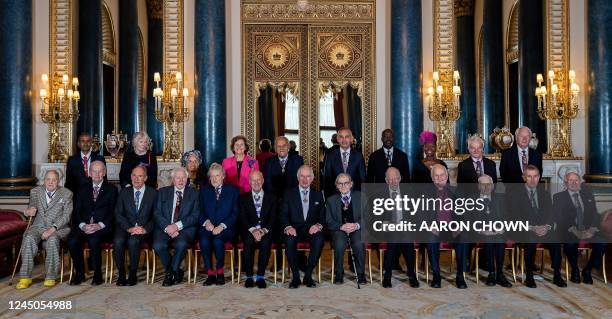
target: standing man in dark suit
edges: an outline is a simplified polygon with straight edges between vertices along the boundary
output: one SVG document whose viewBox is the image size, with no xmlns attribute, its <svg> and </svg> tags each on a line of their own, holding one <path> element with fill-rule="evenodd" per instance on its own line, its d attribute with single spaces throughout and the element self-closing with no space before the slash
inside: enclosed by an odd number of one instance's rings
<svg viewBox="0 0 612 319">
<path fill-rule="evenodd" d="M 194 239 L 197 227 L 200 205 L 198 191 L 190 187 L 186 187 L 188 178 L 188 173 L 184 167 L 178 167 L 172 170 L 171 176 L 173 185 L 162 188 L 158 191 L 154 214 L 155 231 L 154 233 L 153 248 L 160 258 L 165 270 L 165 276 L 162 286 L 171 286 L 182 281 L 184 277 L 184 271 L 180 269 L 180 265 L 184 258 L 190 245 Z M 174 254 L 172 257 L 168 251 L 170 242 L 172 242 L 174 249 Z"/>
<path fill-rule="evenodd" d="M 360 191 L 362 182 L 366 180 L 365 162 L 362 153 L 351 147 L 354 140 L 351 130 L 347 128 L 340 128 L 337 133 L 337 137 L 339 144 L 339 148 L 328 151 L 324 163 L 323 175 L 324 185 L 324 195 L 328 197 L 336 193 L 335 180 L 338 174 L 342 173 L 346 173 L 350 175 L 353 181 L 353 189 Z"/>
<path fill-rule="evenodd" d="M 93 161 L 89 168 L 89 175 L 92 179 L 87 183 L 80 186 L 81 191 L 76 195 L 75 208 L 72 218 L 72 230 L 67 240 L 67 244 L 73 261 L 76 274 L 70 282 L 71 285 L 79 285 L 84 279 L 84 271 L 83 242 L 87 242 L 90 250 L 94 271 L 94 275 L 92 281 L 92 285 L 99 285 L 103 283 L 101 268 L 101 245 L 104 240 L 110 240 L 112 232 L 114 210 L 117 197 L 117 189 L 103 178 L 106 174 L 106 167 L 104 163 L 100 161 Z"/>
<path fill-rule="evenodd" d="M 457 184 L 473 184 L 474 187 L 478 182 L 478 178 L 483 175 L 488 175 L 493 181 L 493 183 L 497 183 L 497 175 L 495 162 L 483 156 L 484 142 L 482 138 L 476 134 L 469 137 L 467 142 L 470 156 L 458 164 Z"/>
<path fill-rule="evenodd" d="M 361 238 L 361 192 L 352 190 L 353 183 L 350 176 L 345 173 L 340 173 L 337 177 L 335 183 L 339 193 L 329 197 L 326 206 L 326 222 L 329 229 L 332 233 L 332 243 L 334 250 L 334 257 L 335 273 L 334 284 L 339 284 L 343 283 L 343 279 L 344 271 L 342 262 L 345 250 L 349 242 L 352 248 L 358 283 L 361 284 L 366 284 L 365 274 L 364 257 L 365 246 Z"/>
<path fill-rule="evenodd" d="M 591 244 L 591 253 L 587 264 L 582 272 L 582 279 L 585 284 L 593 284 L 591 273 L 592 268 L 600 268 L 602 265 L 602 257 L 606 250 L 606 240 L 598 236 L 599 228 L 600 216 L 597 211 L 595 198 L 591 191 L 586 185 L 582 185 L 580 176 L 575 172 L 569 172 L 564 176 L 564 181 L 567 189 L 554 195 L 553 200 L 553 211 L 560 216 L 559 221 L 559 228 L 560 234 L 565 240 L 563 247 L 571 268 L 571 274 L 570 281 L 580 284 L 580 272 L 577 261 L 578 255 L 578 246 L 581 241 L 585 241 Z"/>
<path fill-rule="evenodd" d="M 78 154 L 75 154 L 69 157 L 67 161 L 65 187 L 72 191 L 76 198 L 80 186 L 88 182 L 89 180 L 89 168 L 92 162 L 97 161 L 105 162 L 104 157 L 98 154 L 92 152 L 92 138 L 90 134 L 86 132 L 84 132 L 79 135 L 77 145 L 80 150 Z"/>
<path fill-rule="evenodd" d="M 145 184 L 147 177 L 147 168 L 144 166 L 137 166 L 132 169 L 131 178 L 131 187 L 121 189 L 115 211 L 115 219 L 116 227 L 113 245 L 113 257 L 115 260 L 119 275 L 118 274 L 117 286 L 134 286 L 137 282 L 137 270 L 140 253 L 140 247 L 142 242 L 152 233 L 154 225 L 153 218 L 154 211 L 157 194 L 157 190 Z M 130 260 L 129 275 L 126 281 L 124 255 L 126 244 L 127 246 Z"/>
<path fill-rule="evenodd" d="M 504 151 L 502 153 L 500 165 L 500 174 L 504 183 L 523 183 L 523 174 L 524 168 L 528 165 L 534 165 L 542 173 L 542 154 L 539 150 L 529 148 L 529 143 L 532 134 L 530 129 L 527 127 L 519 127 L 515 133 L 515 144 L 511 148 Z"/>
<path fill-rule="evenodd" d="M 244 241 L 245 267 L 246 276 L 245 287 L 250 288 L 256 284 L 259 288 L 266 288 L 265 276 L 265 268 L 268 263 L 272 241 L 272 236 L 271 232 L 274 226 L 277 214 L 278 203 L 276 198 L 273 193 L 264 192 L 262 188 L 264 181 L 262 172 L 255 170 L 249 174 L 249 180 L 251 188 L 251 192 L 243 194 L 240 200 L 240 219 L 245 228 Z M 255 249 L 259 243 L 259 253 L 257 275 L 254 281 L 253 276 Z"/>
<path fill-rule="evenodd" d="M 523 171 L 524 185 L 515 185 L 510 189 L 510 193 L 507 197 L 509 211 L 518 215 L 518 221 L 529 221 L 529 232 L 527 242 L 523 244 L 525 249 L 524 262 L 526 269 L 526 276 L 525 285 L 530 288 L 536 288 L 536 284 L 533 277 L 533 269 L 538 243 L 545 243 L 550 253 L 552 267 L 554 272 L 553 283 L 559 287 L 566 287 L 566 283 L 561 276 L 560 272 L 561 262 L 561 246 L 557 243 L 550 243 L 554 238 L 553 227 L 555 220 L 552 209 L 552 201 L 549 193 L 543 187 L 539 187 L 540 173 L 537 167 L 533 165 L 527 165 Z"/>
<path fill-rule="evenodd" d="M 225 251 L 224 246 L 225 242 L 231 241 L 236 233 L 236 223 L 238 215 L 239 190 L 232 185 L 224 183 L 225 171 L 221 165 L 217 163 L 213 163 L 209 169 L 209 185 L 200 190 L 200 200 L 202 204 L 202 210 L 199 216 L 199 237 L 200 249 L 208 275 L 206 281 L 202 284 L 206 286 L 215 285 L 225 285 L 224 270 L 224 259 Z M 212 264 L 212 254 L 214 251 L 216 262 L 215 268 Z"/>
<path fill-rule="evenodd" d="M 394 167 L 398 169 L 402 177 L 403 183 L 410 183 L 410 174 L 408 158 L 406 153 L 394 146 L 394 132 L 390 129 L 385 129 L 382 133 L 381 139 L 383 146 L 379 149 L 370 154 L 368 162 L 367 175 L 367 183 L 385 183 L 385 178 L 386 172 L 389 167 Z"/>
<path fill-rule="evenodd" d="M 311 186 L 314 177 L 314 173 L 311 167 L 307 165 L 303 165 L 298 170 L 297 174 L 299 185 L 290 189 L 285 192 L 284 198 L 281 209 L 281 224 L 283 228 L 285 236 L 285 244 L 287 256 L 293 275 L 289 288 L 298 288 L 301 283 L 298 265 L 297 254 L 297 244 L 301 242 L 308 242 L 310 245 L 310 252 L 304 275 L 303 284 L 309 287 L 317 287 L 312 278 L 312 271 L 318 262 L 324 242 L 322 231 L 325 220 L 324 200 L 323 195 Z"/>
</svg>

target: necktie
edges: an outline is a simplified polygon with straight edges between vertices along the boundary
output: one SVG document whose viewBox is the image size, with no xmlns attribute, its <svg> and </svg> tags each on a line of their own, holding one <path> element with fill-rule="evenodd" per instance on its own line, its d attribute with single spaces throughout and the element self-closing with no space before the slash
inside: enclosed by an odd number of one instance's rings
<svg viewBox="0 0 612 319">
<path fill-rule="evenodd" d="M 48 199 L 48 201 L 51 201 L 54 195 L 54 192 L 47 192 L 49 191 L 46 192 Z"/>
<path fill-rule="evenodd" d="M 177 199 L 176 197 L 176 205 L 174 211 L 173 219 L 173 223 L 175 223 L 179 220 L 180 210 L 182 199 L 182 192 L 178 190 L 176 192 Z"/>
<path fill-rule="evenodd" d="M 142 192 L 138 190 L 138 191 L 135 192 L 135 198 L 134 198 L 136 210 L 137 212 L 139 209 L 139 202 L 141 201 L 139 201 L 141 193 Z"/>
<path fill-rule="evenodd" d="M 388 166 L 391 166 L 392 162 L 392 154 L 390 150 L 387 150 L 386 153 L 386 157 L 388 164 Z"/>
<path fill-rule="evenodd" d="M 526 151 L 524 150 L 522 150 L 521 163 L 522 161 L 522 167 L 523 171 L 524 169 L 528 164 L 528 161 Z"/>
<path fill-rule="evenodd" d="M 85 174 L 85 176 L 89 177 L 88 172 L 88 158 L 89 157 L 85 156 L 82 158 Z"/>
<path fill-rule="evenodd" d="M 94 186 L 93 189 L 93 198 L 94 202 L 96 201 L 99 194 L 100 188 L 99 186 Z"/>
<path fill-rule="evenodd" d="M 476 167 L 476 172 L 478 176 L 478 177 L 482 176 L 483 172 L 482 167 L 482 162 L 480 161 L 475 161 Z"/>
<path fill-rule="evenodd" d="M 219 200 L 221 192 L 221 187 L 217 187 L 215 188 L 216 194 L 216 200 Z"/>
<path fill-rule="evenodd" d="M 282 173 L 284 174 L 285 172 L 285 167 L 287 162 L 287 158 L 279 158 L 280 160 L 280 164 Z"/>
<path fill-rule="evenodd" d="M 254 201 L 254 205 L 256 209 L 256 211 L 258 218 L 260 217 L 261 209 L 262 205 L 260 199 L 261 201 L 261 195 L 257 194 L 254 194 L 253 197 Z"/>
<path fill-rule="evenodd" d="M 302 204 L 304 220 L 308 219 L 307 218 L 309 205 L 308 204 L 308 195 L 309 191 L 307 190 L 302 190 Z"/>
<path fill-rule="evenodd" d="M 343 152 L 342 155 L 342 159 L 343 171 L 346 173 L 348 166 L 348 159 L 349 153 L 347 152 Z"/>
<path fill-rule="evenodd" d="M 538 208 L 536 200 L 536 195 L 534 190 L 530 190 L 530 195 L 531 207 L 535 209 L 537 209 Z"/>
<path fill-rule="evenodd" d="M 576 210 L 577 215 L 576 220 L 578 230 L 584 230 L 584 211 L 580 201 L 578 192 L 573 194 L 574 203 Z"/>
<path fill-rule="evenodd" d="M 345 210 L 349 208 L 348 207 L 350 203 L 350 197 L 348 195 L 344 195 L 343 197 L 342 195 L 342 200 L 344 207 Z"/>
</svg>

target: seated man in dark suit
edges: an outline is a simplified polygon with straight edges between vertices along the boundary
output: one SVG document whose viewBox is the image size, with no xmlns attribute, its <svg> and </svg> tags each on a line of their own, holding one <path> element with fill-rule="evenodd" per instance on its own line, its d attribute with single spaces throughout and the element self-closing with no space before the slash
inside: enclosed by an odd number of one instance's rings
<svg viewBox="0 0 612 319">
<path fill-rule="evenodd" d="M 507 198 L 509 210 L 517 215 L 519 221 L 529 221 L 529 228 L 528 241 L 524 245 L 525 252 L 524 261 L 526 269 L 526 276 L 525 285 L 530 288 L 535 288 L 536 286 L 533 275 L 533 269 L 538 243 L 545 243 L 550 253 L 552 267 L 554 272 L 553 283 L 559 287 L 566 287 L 566 283 L 561 276 L 560 272 L 561 260 L 561 251 L 560 244 L 556 243 L 550 243 L 555 236 L 553 228 L 556 219 L 552 210 L 552 201 L 549 193 L 541 187 L 539 187 L 540 173 L 539 169 L 533 165 L 527 165 L 523 171 L 524 185 L 515 185 L 509 190 Z"/>
<path fill-rule="evenodd" d="M 70 253 L 73 260 L 76 274 L 72 279 L 70 285 L 79 285 L 84 279 L 84 271 L 83 242 L 87 242 L 90 250 L 94 271 L 94 275 L 92 281 L 92 285 L 99 285 L 103 283 L 101 268 L 101 245 L 103 241 L 111 239 L 112 231 L 114 210 L 117 197 L 117 189 L 105 180 L 106 170 L 105 164 L 100 161 L 94 161 L 89 168 L 89 174 L 92 180 L 85 184 L 81 185 L 81 191 L 76 195 L 75 208 L 72 218 L 72 230 L 68 237 L 67 242 Z"/>
<path fill-rule="evenodd" d="M 154 251 L 159 255 L 165 270 L 165 276 L 162 286 L 171 286 L 182 281 L 184 277 L 184 272 L 180 267 L 189 247 L 194 239 L 197 228 L 198 218 L 200 210 L 200 203 L 198 193 L 194 188 L 186 187 L 188 178 L 188 174 L 185 168 L 178 167 L 172 170 L 171 176 L 173 185 L 162 188 L 158 191 L 154 213 L 154 219 L 155 227 L 153 245 Z M 174 255 L 170 255 L 169 250 L 169 243 L 173 243 Z"/>
<path fill-rule="evenodd" d="M 503 182 L 506 183 L 523 183 L 523 174 L 524 168 L 528 165 L 535 165 L 541 173 L 542 171 L 542 154 L 539 150 L 529 148 L 529 143 L 532 134 L 530 129 L 527 127 L 519 127 L 515 133 L 515 144 L 510 148 L 502 152 L 499 171 Z"/>
<path fill-rule="evenodd" d="M 385 129 L 382 133 L 381 140 L 383 144 L 381 148 L 375 151 L 369 156 L 367 172 L 367 183 L 385 183 L 387 169 L 390 167 L 394 167 L 398 169 L 402 177 L 402 183 L 410 183 L 410 174 L 408 158 L 406 153 L 394 146 L 394 132 L 390 129 Z"/>
<path fill-rule="evenodd" d="M 314 189 L 311 185 L 314 178 L 314 173 L 309 165 L 303 165 L 298 170 L 297 174 L 299 186 L 286 190 L 281 208 L 281 224 L 284 230 L 286 251 L 287 256 L 293 275 L 289 288 L 298 288 L 301 283 L 298 265 L 297 254 L 297 244 L 300 242 L 310 242 L 310 252 L 304 275 L 303 283 L 308 287 L 315 287 L 316 285 L 312 279 L 312 271 L 318 262 L 324 242 L 322 231 L 325 220 L 324 199 L 322 194 Z"/>
<path fill-rule="evenodd" d="M 115 222 L 116 226 L 115 235 L 113 243 L 113 257 L 115 260 L 119 275 L 118 274 L 117 286 L 132 286 L 137 284 L 137 270 L 140 253 L 140 247 L 143 240 L 147 239 L 152 232 L 154 227 L 153 216 L 157 195 L 157 190 L 145 184 L 147 177 L 146 166 L 137 166 L 132 169 L 131 178 L 131 187 L 121 189 L 115 209 Z M 126 281 L 124 255 L 126 245 L 127 245 L 130 262 L 128 279 Z"/>
<path fill-rule="evenodd" d="M 210 183 L 200 191 L 200 200 L 202 204 L 202 210 L 199 216 L 199 235 L 200 249 L 208 275 L 206 281 L 202 284 L 206 286 L 217 284 L 221 285 L 225 284 L 224 273 L 224 257 L 225 253 L 224 244 L 234 238 L 236 222 L 238 215 L 238 210 L 239 192 L 237 188 L 231 185 L 223 183 L 225 176 L 225 172 L 222 166 L 214 162 L 210 167 L 208 172 Z M 214 250 L 216 261 L 216 268 L 212 264 L 212 254 Z"/>
<path fill-rule="evenodd" d="M 266 288 L 265 276 L 265 268 L 268 263 L 272 241 L 272 236 L 271 231 L 273 228 L 276 220 L 278 203 L 276 198 L 273 193 L 264 192 L 262 188 L 264 181 L 263 175 L 260 171 L 254 170 L 249 175 L 249 181 L 251 188 L 251 192 L 243 194 L 240 200 L 240 221 L 245 226 L 244 242 L 245 270 L 247 278 L 245 282 L 245 287 L 250 288 L 257 284 L 258 288 Z M 259 244 L 259 252 L 257 276 L 254 282 L 253 275 L 255 248 Z"/>
<path fill-rule="evenodd" d="M 328 198 L 326 205 L 326 219 L 327 225 L 332 234 L 332 243 L 334 250 L 334 257 L 335 273 L 334 284 L 339 284 L 343 283 L 343 279 L 344 271 L 342 262 L 345 250 L 349 243 L 352 249 L 354 261 L 354 265 L 356 269 L 358 284 L 366 284 L 365 274 L 364 257 L 365 246 L 361 238 L 360 224 L 361 222 L 361 192 L 352 190 L 353 184 L 350 175 L 341 172 L 336 179 L 336 184 L 339 194 L 335 194 Z"/>
<path fill-rule="evenodd" d="M 92 138 L 90 134 L 86 132 L 84 132 L 79 135 L 77 145 L 80 150 L 78 154 L 75 154 L 69 157 L 67 161 L 65 187 L 72 191 L 75 197 L 78 193 L 79 187 L 89 181 L 89 168 L 92 162 L 97 161 L 105 162 L 104 156 L 92 152 Z"/>
<path fill-rule="evenodd" d="M 553 200 L 553 211 L 560 216 L 559 230 L 565 241 L 563 245 L 564 250 L 571 268 L 571 274 L 570 281 L 578 284 L 581 280 L 577 261 L 578 255 L 578 246 L 581 241 L 590 242 L 592 250 L 588 262 L 582 272 L 582 279 L 585 284 L 592 284 L 593 282 L 591 275 L 592 268 L 601 268 L 602 264 L 602 257 L 606 250 L 606 239 L 599 236 L 599 228 L 600 216 L 597 211 L 595 198 L 592 192 L 586 185 L 582 185 L 580 176 L 575 172 L 569 172 L 564 176 L 564 181 L 567 189 L 554 195 Z"/>
<path fill-rule="evenodd" d="M 339 128 L 337 137 L 339 144 L 339 148 L 333 148 L 327 152 L 324 162 L 323 174 L 324 190 L 325 197 L 328 197 L 338 192 L 335 186 L 335 180 L 338 174 L 343 173 L 348 173 L 352 178 L 355 190 L 361 191 L 361 183 L 366 180 L 365 162 L 362 153 L 351 147 L 354 139 L 351 130 L 347 128 Z"/>
</svg>

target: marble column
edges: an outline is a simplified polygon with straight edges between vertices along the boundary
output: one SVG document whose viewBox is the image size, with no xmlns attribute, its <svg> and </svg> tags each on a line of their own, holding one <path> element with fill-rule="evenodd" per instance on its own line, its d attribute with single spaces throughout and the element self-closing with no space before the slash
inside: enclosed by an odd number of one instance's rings
<svg viewBox="0 0 612 319">
<path fill-rule="evenodd" d="M 392 0 L 391 5 L 391 112 L 392 128 L 396 134 L 396 146 L 407 153 L 410 167 L 412 169 L 421 152 L 421 148 L 418 142 L 418 137 L 423 129 L 422 76 L 422 31 L 421 0 Z"/>
<path fill-rule="evenodd" d="M 139 98 L 138 77 L 138 52 L 139 48 L 138 17 L 137 0 L 121 0 L 119 3 L 119 74 L 119 83 L 118 87 L 119 95 L 119 129 L 125 133 L 131 138 L 133 134 L 142 126 L 139 122 L 139 118 L 138 114 L 139 108 L 138 102 Z"/>
<path fill-rule="evenodd" d="M 586 178 L 588 182 L 612 183 L 612 124 L 610 120 L 612 116 L 612 77 L 612 33 L 612 2 L 605 0 L 589 0 L 587 4 L 587 49 L 588 71 L 588 98 L 589 103 L 587 116 L 588 126 L 588 146 L 586 158 Z"/>
<path fill-rule="evenodd" d="M 218 1 L 196 0 L 195 5 L 195 83 L 196 91 L 194 113 L 194 135 L 195 148 L 202 152 L 205 164 L 209 165 L 213 162 L 220 162 L 227 155 L 226 120 L 227 116 L 226 91 L 226 71 L 225 50 L 226 46 L 225 35 L 225 1 Z"/>
<path fill-rule="evenodd" d="M 0 66 L 0 108 L 0 112 L 3 116 L 0 121 L 0 195 L 27 195 L 35 180 L 32 173 L 32 156 L 33 152 L 32 139 L 32 107 L 31 96 L 37 96 L 32 94 L 32 0 L 6 0 L 0 2 Z"/>
<path fill-rule="evenodd" d="M 148 28 L 148 41 L 147 64 L 147 94 L 145 98 L 146 102 L 146 114 L 145 118 L 146 124 L 146 130 L 152 140 L 153 146 L 153 153 L 156 155 L 162 155 L 164 138 L 163 124 L 159 122 L 155 119 L 155 102 L 152 96 L 153 89 L 157 86 L 154 80 L 154 72 L 163 72 L 163 4 L 162 0 L 147 0 Z"/>
</svg>

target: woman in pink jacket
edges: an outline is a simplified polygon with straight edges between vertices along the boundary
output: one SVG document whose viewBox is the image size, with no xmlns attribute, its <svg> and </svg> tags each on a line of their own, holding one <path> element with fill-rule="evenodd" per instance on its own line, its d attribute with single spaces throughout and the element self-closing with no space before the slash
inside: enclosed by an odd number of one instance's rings
<svg viewBox="0 0 612 319">
<path fill-rule="evenodd" d="M 257 160 L 248 155 L 249 147 L 245 137 L 240 135 L 232 138 L 230 147 L 234 155 L 223 160 L 222 165 L 226 173 L 225 182 L 226 182 L 239 188 L 241 194 L 251 191 L 251 189 L 249 182 L 249 175 L 252 170 L 259 170 L 259 166 Z"/>
</svg>

